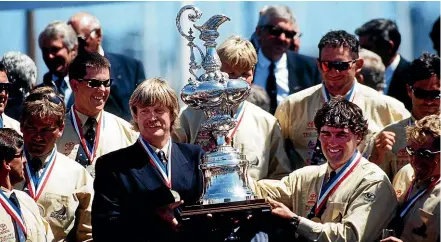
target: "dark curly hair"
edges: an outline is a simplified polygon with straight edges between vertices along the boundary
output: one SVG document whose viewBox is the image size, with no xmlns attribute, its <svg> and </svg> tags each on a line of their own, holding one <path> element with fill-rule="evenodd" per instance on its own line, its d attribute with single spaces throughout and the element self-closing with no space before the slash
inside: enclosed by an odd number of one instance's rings
<svg viewBox="0 0 441 242">
<path fill-rule="evenodd" d="M 368 123 L 366 119 L 364 119 L 362 111 L 357 105 L 347 100 L 341 96 L 337 96 L 330 101 L 324 104 L 322 108 L 318 110 L 314 118 L 314 123 L 319 135 L 323 126 L 330 126 L 336 128 L 348 128 L 356 135 L 363 139 L 367 132 L 368 127 Z"/>
<path fill-rule="evenodd" d="M 326 47 L 338 48 L 341 47 L 349 48 L 351 51 L 353 58 L 355 59 L 359 57 L 359 42 L 355 36 L 346 32 L 347 31 L 341 30 L 337 30 L 339 31 L 331 31 L 322 37 L 318 45 L 319 51 L 319 60 L 320 58 L 322 49 Z"/>
<path fill-rule="evenodd" d="M 76 80 L 81 79 L 85 77 L 87 73 L 86 72 L 87 67 L 94 68 L 108 68 L 110 72 L 110 63 L 107 59 L 107 58 L 96 52 L 82 52 L 78 55 L 77 55 L 69 67 L 69 79 L 72 80 Z"/>
<path fill-rule="evenodd" d="M 22 136 L 16 131 L 12 129 L 8 128 L 3 128 L 1 129 L 0 130 L 0 161 L 5 161 L 9 162 L 13 160 L 18 150 L 23 147 L 24 142 Z"/>
<path fill-rule="evenodd" d="M 412 62 L 409 69 L 409 74 L 408 83 L 411 87 L 415 82 L 422 80 L 429 79 L 434 73 L 439 79 L 440 77 L 440 57 L 434 54 L 430 54 L 426 52 L 424 52 L 421 56 L 414 60 Z"/>
<path fill-rule="evenodd" d="M 363 25 L 355 30 L 355 33 L 359 36 L 370 36 L 370 40 L 377 44 L 377 46 L 380 42 L 387 42 L 390 40 L 394 42 L 394 48 L 392 49 L 393 53 L 396 53 L 400 45 L 401 41 L 401 36 L 397 25 L 394 21 L 387 19 L 373 19 Z"/>
</svg>

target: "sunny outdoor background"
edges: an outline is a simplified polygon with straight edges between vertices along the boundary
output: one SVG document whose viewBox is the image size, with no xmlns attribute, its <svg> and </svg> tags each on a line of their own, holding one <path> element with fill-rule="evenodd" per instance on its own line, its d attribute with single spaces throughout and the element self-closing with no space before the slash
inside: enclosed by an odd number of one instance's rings
<svg viewBox="0 0 441 242">
<path fill-rule="evenodd" d="M 354 34 L 355 29 L 372 18 L 388 18 L 396 21 L 402 36 L 402 42 L 399 51 L 408 61 L 418 56 L 424 51 L 434 52 L 429 36 L 432 25 L 440 13 L 440 2 L 338 2 L 334 1 L 320 2 L 303 1 L 299 2 L 232 2 L 206 1 L 204 2 L 0 2 L 0 21 L 3 25 L 0 29 L 0 56 L 7 51 L 16 50 L 30 55 L 36 63 L 39 71 L 39 83 L 47 69 L 42 59 L 37 39 L 39 34 L 50 21 L 57 20 L 66 20 L 73 14 L 80 11 L 86 11 L 97 16 L 101 22 L 104 36 L 103 47 L 105 51 L 120 53 L 135 57 L 143 62 L 147 77 L 161 76 L 166 78 L 177 91 L 185 84 L 189 76 L 187 71 L 189 59 L 187 43 L 178 33 L 175 23 L 176 15 L 182 6 L 190 4 L 196 5 L 203 13 L 199 26 L 215 14 L 224 14 L 231 18 L 230 22 L 224 23 L 219 29 L 220 35 L 218 44 L 234 33 L 249 38 L 253 32 L 257 23 L 259 10 L 266 5 L 281 4 L 288 5 L 294 13 L 302 33 L 300 53 L 312 56 L 318 56 L 317 43 L 327 31 L 342 29 Z"/>
</svg>

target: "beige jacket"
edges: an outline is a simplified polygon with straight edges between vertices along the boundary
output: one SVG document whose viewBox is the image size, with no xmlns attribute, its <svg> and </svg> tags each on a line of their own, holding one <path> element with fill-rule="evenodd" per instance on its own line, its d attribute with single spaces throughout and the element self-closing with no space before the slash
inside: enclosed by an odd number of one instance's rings
<svg viewBox="0 0 441 242">
<path fill-rule="evenodd" d="M 278 107 L 275 116 L 279 121 L 284 139 L 290 139 L 295 149 L 300 156 L 296 162 L 296 169 L 310 164 L 313 152 L 317 139 L 317 132 L 313 122 L 315 114 L 323 105 L 325 100 L 322 94 L 322 84 L 320 84 L 288 96 Z M 373 89 L 355 82 L 355 94 L 353 102 L 359 106 L 363 112 L 364 118 L 368 120 L 368 133 L 365 138 L 358 147 L 361 153 L 372 136 L 381 130 L 387 125 L 402 119 L 410 117 L 410 113 L 405 108 L 403 104 L 397 100 L 391 101 L 395 99 L 385 99 L 384 96 Z"/>
<path fill-rule="evenodd" d="M 279 179 L 291 171 L 291 167 L 284 148 L 283 140 L 277 120 L 269 113 L 249 102 L 245 100 L 244 105 L 244 115 L 233 139 L 233 146 L 239 150 L 243 146 L 246 159 L 250 162 L 249 177 L 258 180 L 264 178 L 268 178 Z M 180 124 L 172 136 L 175 141 L 194 144 L 196 140 L 201 124 L 205 119 L 204 112 L 188 107 L 182 110 L 179 120 Z"/>
<path fill-rule="evenodd" d="M 375 148 L 375 140 L 380 133 L 384 131 L 387 131 L 395 133 L 395 142 L 393 146 L 391 151 L 387 151 L 384 155 L 384 159 L 383 163 L 379 165 L 386 173 L 392 182 L 394 177 L 401 168 L 410 163 L 410 158 L 405 148 L 407 146 L 406 135 L 406 128 L 411 122 L 415 122 L 413 117 L 410 117 L 394 123 L 387 126 L 381 131 L 376 135 L 372 137 L 364 152 L 363 152 L 365 157 L 377 157 L 377 151 Z"/>
<path fill-rule="evenodd" d="M 1 117 L 3 120 L 3 127 L 5 128 L 9 128 L 13 129 L 19 133 L 20 134 L 22 134 L 20 128 L 20 123 L 16 120 L 11 118 L 3 113 L 2 115 L 1 113 Z"/>
<path fill-rule="evenodd" d="M 436 186 L 429 190 L 417 200 L 417 202 L 412 206 L 403 219 L 404 219 L 404 227 L 401 238 L 404 242 L 422 242 L 437 241 L 440 235 L 440 212 L 441 186 L 439 182 Z M 393 183 L 394 188 L 396 191 L 398 199 L 400 205 L 403 205 L 407 191 L 412 182 L 414 171 L 409 163 L 405 166 L 397 173 Z M 420 185 L 420 189 L 418 189 L 418 183 L 412 190 L 411 196 L 424 189 L 425 185 Z"/>
<path fill-rule="evenodd" d="M 297 231 L 298 235 L 313 241 L 352 241 L 376 241 L 380 236 L 382 229 L 387 227 L 394 216 L 397 205 L 397 201 L 391 184 L 384 172 L 376 165 L 362 158 L 351 174 L 347 177 L 329 198 L 326 204 L 326 208 L 321 218 L 322 223 L 316 223 L 306 218 L 311 209 L 318 200 L 320 189 L 328 169 L 328 164 L 317 166 L 308 166 L 295 171 L 280 181 L 272 180 L 262 180 L 254 184 L 253 188 L 258 196 L 263 198 L 270 197 L 284 204 L 296 214 L 301 216 Z"/>
<path fill-rule="evenodd" d="M 133 144 L 137 140 L 139 133 L 133 130 L 128 122 L 110 113 L 104 111 L 100 114 L 104 116 L 102 122 L 103 128 L 100 137 L 98 146 L 94 160 L 103 155 L 119 149 L 127 147 Z M 67 156 L 71 159 L 75 160 L 81 143 L 80 139 L 77 134 L 72 123 L 71 114 L 69 111 L 65 117 L 65 126 L 63 135 L 57 142 L 57 148 L 59 152 Z M 87 168 L 93 178 L 94 174 L 94 162 L 90 168 Z M 87 119 L 88 118 L 81 120 L 81 126 L 83 126 Z"/>
<path fill-rule="evenodd" d="M 94 193 L 93 188 L 93 180 L 84 167 L 60 153 L 57 152 L 56 160 L 48 181 L 41 194 L 37 202 L 42 216 L 49 222 L 56 241 L 63 241 L 69 233 L 76 233 L 71 237 L 76 239 L 76 241 L 92 241 L 91 212 L 91 206 Z M 18 189 L 28 191 L 27 184 L 23 183 L 14 186 Z M 44 168 L 49 160 L 49 156 L 46 156 L 43 165 Z M 76 226 L 75 231 L 70 231 Z"/>
<path fill-rule="evenodd" d="M 3 187 L 0 187 L 1 191 L 9 198 L 13 191 L 15 193 L 20 205 L 20 209 L 23 217 L 26 228 L 27 240 L 34 242 L 42 242 L 53 241 L 54 237 L 50 227 L 46 220 L 40 216 L 39 209 L 36 203 L 29 195 L 24 192 L 15 189 L 11 191 L 8 190 Z M 5 242 L 14 242 L 18 241 L 15 234 L 14 221 L 11 217 L 6 211 L 4 207 L 0 205 L 0 241 Z"/>
</svg>

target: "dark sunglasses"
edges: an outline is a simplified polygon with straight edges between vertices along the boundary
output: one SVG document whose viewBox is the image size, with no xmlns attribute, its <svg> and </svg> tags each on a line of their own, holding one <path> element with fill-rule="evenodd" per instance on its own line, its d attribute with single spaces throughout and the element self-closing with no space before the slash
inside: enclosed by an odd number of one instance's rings
<svg viewBox="0 0 441 242">
<path fill-rule="evenodd" d="M 25 101 L 28 102 L 36 101 L 45 99 L 53 103 L 58 105 L 61 103 L 63 103 L 63 100 L 58 96 L 54 93 L 35 93 L 28 96 Z"/>
<path fill-rule="evenodd" d="M 338 71 L 344 71 L 349 69 L 352 63 L 354 63 L 358 60 L 354 59 L 356 60 L 346 61 L 335 62 L 333 61 L 324 61 L 318 60 L 319 64 L 320 62 L 320 67 L 323 71 L 327 72 L 331 70 L 333 68 Z"/>
<path fill-rule="evenodd" d="M 436 99 L 440 99 L 441 93 L 439 90 L 426 90 L 418 88 L 410 87 L 415 97 L 419 99 L 425 99 L 429 100 Z"/>
<path fill-rule="evenodd" d="M 0 92 L 4 91 L 9 92 L 10 89 L 12 85 L 11 83 L 0 83 Z"/>
<path fill-rule="evenodd" d="M 410 156 L 414 156 L 415 154 L 420 157 L 423 158 L 430 159 L 434 159 L 436 154 L 440 153 L 441 151 L 439 151 L 433 152 L 427 149 L 419 149 L 416 151 L 412 148 L 408 146 L 406 146 L 406 150 L 409 155 Z"/>
<path fill-rule="evenodd" d="M 283 33 L 285 34 L 286 38 L 292 38 L 296 36 L 297 34 L 297 32 L 293 31 L 289 31 L 276 26 L 271 25 L 267 25 L 263 27 L 267 29 L 268 29 L 268 33 L 273 36 L 279 36 Z"/>
<path fill-rule="evenodd" d="M 97 88 L 101 86 L 102 84 L 105 87 L 110 87 L 113 81 L 113 79 L 104 80 L 90 79 L 78 79 L 78 81 L 83 82 L 87 82 L 87 85 L 92 88 Z"/>
</svg>

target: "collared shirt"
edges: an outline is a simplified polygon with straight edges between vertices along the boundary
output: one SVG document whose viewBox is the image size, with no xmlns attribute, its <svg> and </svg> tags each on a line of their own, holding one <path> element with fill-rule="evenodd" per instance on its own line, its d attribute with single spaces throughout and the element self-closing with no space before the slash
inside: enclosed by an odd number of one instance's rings
<svg viewBox="0 0 441 242">
<path fill-rule="evenodd" d="M 385 84 L 384 93 L 387 94 L 392 80 L 392 78 L 397 67 L 401 59 L 400 55 L 398 53 L 397 55 L 392 63 L 386 68 L 385 73 Z"/>
<path fill-rule="evenodd" d="M 287 56 L 285 52 L 280 59 L 274 62 L 275 66 L 274 73 L 276 78 L 277 90 L 277 102 L 280 103 L 283 99 L 289 95 L 289 87 L 288 82 L 289 84 L 288 75 L 289 75 L 287 65 L 288 67 L 287 60 Z M 254 84 L 258 85 L 264 88 L 266 88 L 267 83 L 267 79 L 269 75 L 269 68 L 271 64 L 270 60 L 264 56 L 263 52 L 259 48 L 258 55 L 258 61 L 255 72 L 254 77 Z"/>
<path fill-rule="evenodd" d="M 0 190 L 5 194 L 7 198 L 11 198 L 10 197 L 13 191 L 6 188 L 2 186 L 0 186 Z"/>
<path fill-rule="evenodd" d="M 89 117 L 90 116 L 87 116 L 83 114 L 77 110 L 75 108 L 76 113 L 77 113 L 80 120 L 83 132 L 84 135 L 87 131 L 87 127 L 85 127 L 85 125 Z M 95 119 L 98 124 L 98 121 L 100 117 L 102 112 L 99 112 L 98 114 L 92 117 L 93 118 Z"/>
<path fill-rule="evenodd" d="M 101 45 L 99 45 L 98 52 L 100 55 L 104 56 L 105 54 L 103 49 Z"/>
<path fill-rule="evenodd" d="M 169 161 L 170 154 L 169 153 L 169 148 L 170 142 L 169 139 L 162 149 L 158 148 L 154 146 L 149 143 L 150 147 L 154 150 L 156 154 L 161 150 L 163 151 L 166 157 L 167 161 Z"/>
<path fill-rule="evenodd" d="M 66 107 L 68 106 L 68 102 L 72 94 L 72 90 L 69 81 L 69 77 L 67 74 L 61 81 L 59 77 L 53 74 L 52 75 L 52 79 L 57 87 L 60 93 L 64 95 L 64 102 Z"/>
<path fill-rule="evenodd" d="M 44 155 L 39 157 L 35 157 L 35 158 L 37 158 L 42 162 L 42 166 L 40 168 L 37 173 L 38 173 L 38 176 L 41 176 L 49 160 L 50 156 L 52 153 L 53 149 L 57 149 L 55 145 L 48 153 Z M 30 156 L 30 160 L 32 160 L 34 157 Z"/>
</svg>

